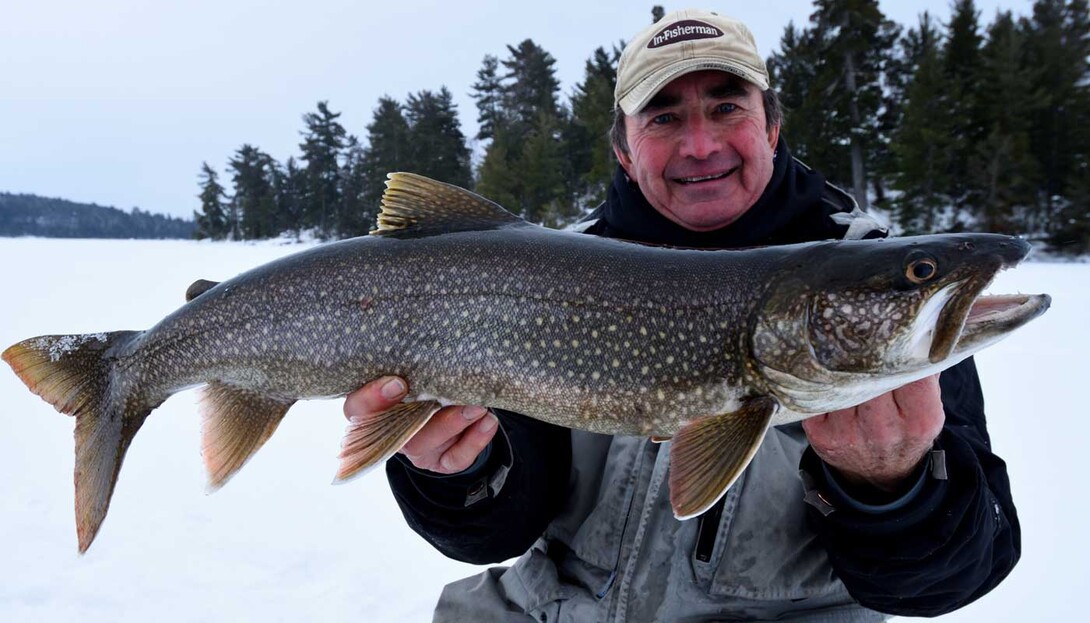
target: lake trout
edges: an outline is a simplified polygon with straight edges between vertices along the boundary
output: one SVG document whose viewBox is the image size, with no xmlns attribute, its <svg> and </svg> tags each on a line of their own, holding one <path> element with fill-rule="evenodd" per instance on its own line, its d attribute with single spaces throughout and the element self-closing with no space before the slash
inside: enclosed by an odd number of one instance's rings
<svg viewBox="0 0 1090 623">
<path fill-rule="evenodd" d="M 391 457 L 443 404 L 474 404 L 509 410 L 567 427 L 602 433 L 670 439 L 670 500 L 677 518 L 696 517 L 721 497 L 751 460 L 770 426 L 854 405 L 953 365 L 1045 312 L 1051 302 L 1047 295 L 982 296 L 997 271 L 1020 263 L 1031 247 L 1022 239 L 990 234 L 940 235 L 868 241 L 833 241 L 741 250 L 692 250 L 658 247 L 541 228 L 464 189 L 409 174 L 391 174 L 373 235 L 326 244 L 265 264 L 221 283 L 200 280 L 189 287 L 186 303 L 149 330 L 35 337 L 11 346 L 2 355 L 25 384 L 59 411 L 75 416 L 75 508 L 79 551 L 89 548 L 106 514 L 126 450 L 149 413 L 177 391 L 204 384 L 201 400 L 203 456 L 212 488 L 220 487 L 262 446 L 297 399 L 342 396 L 372 379 L 392 374 L 407 378 L 411 392 L 404 402 L 371 420 L 351 422 L 342 445 L 337 479 L 344 480 Z"/>
</svg>

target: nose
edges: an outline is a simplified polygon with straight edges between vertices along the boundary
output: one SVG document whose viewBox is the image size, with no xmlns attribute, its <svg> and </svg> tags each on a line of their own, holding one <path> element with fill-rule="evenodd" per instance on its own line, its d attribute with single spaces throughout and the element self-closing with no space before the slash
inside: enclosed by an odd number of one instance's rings
<svg viewBox="0 0 1090 623">
<path fill-rule="evenodd" d="M 721 143 L 710 123 L 701 116 L 695 115 L 686 121 L 679 151 L 681 156 L 703 160 L 718 152 L 721 148 Z"/>
</svg>

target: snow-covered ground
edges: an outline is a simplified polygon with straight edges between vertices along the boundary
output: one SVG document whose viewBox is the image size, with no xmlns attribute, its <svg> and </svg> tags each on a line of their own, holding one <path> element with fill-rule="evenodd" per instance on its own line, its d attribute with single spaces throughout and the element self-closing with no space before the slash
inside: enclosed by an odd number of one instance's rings
<svg viewBox="0 0 1090 623">
<path fill-rule="evenodd" d="M 109 515 L 92 549 L 84 556 L 77 556 L 72 505 L 72 422 L 32 395 L 4 365 L 0 376 L 0 621 L 166 621 L 309 621 L 382 622 L 425 621 L 443 584 L 477 570 L 441 557 L 405 526 L 382 475 L 376 472 L 343 486 L 330 486 L 344 423 L 339 400 L 296 404 L 273 438 L 223 490 L 205 495 L 195 391 L 174 396 L 149 418 L 129 451 Z M 1090 335 L 1084 311 L 1090 307 L 1090 265 L 1031 263 L 1002 275 L 992 291 L 1048 292 L 1055 298 L 1052 311 L 1008 340 L 979 355 L 994 447 L 1008 462 L 1023 529 L 1023 560 L 1009 579 L 981 601 L 945 619 L 951 621 L 1020 621 L 1079 620 L 1082 592 L 1090 583 L 1090 542 L 1084 527 L 1090 512 L 1082 466 L 1090 428 L 1081 391 L 1090 380 Z M 4 291 L 0 308 L 0 348 L 33 335 L 146 328 L 181 304 L 186 287 L 197 278 L 221 279 L 302 248 L 296 245 L 222 243 L 0 239 L 0 274 Z"/>
</svg>

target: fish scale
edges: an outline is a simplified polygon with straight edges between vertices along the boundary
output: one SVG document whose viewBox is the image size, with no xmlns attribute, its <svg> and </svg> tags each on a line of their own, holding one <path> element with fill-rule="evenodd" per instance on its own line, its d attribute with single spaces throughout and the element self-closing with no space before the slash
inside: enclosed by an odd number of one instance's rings
<svg viewBox="0 0 1090 623">
<path fill-rule="evenodd" d="M 841 241 L 730 251 L 671 249 L 540 228 L 467 191 L 410 174 L 393 174 L 374 235 L 327 244 L 253 269 L 223 283 L 198 280 L 186 291 L 186 304 L 148 330 L 31 338 L 7 349 L 2 356 L 33 392 L 76 419 L 76 517 L 80 551 L 87 550 L 106 515 L 125 451 L 148 414 L 176 391 L 202 383 L 202 448 L 212 487 L 220 487 L 262 446 L 298 399 L 341 396 L 373 379 L 394 374 L 409 380 L 409 398 L 385 412 L 351 423 L 342 444 L 339 480 L 356 476 L 394 454 L 444 403 L 481 405 L 513 411 L 559 425 L 602 433 L 671 438 L 671 502 L 679 519 L 695 516 L 719 499 L 752 458 L 769 425 L 852 405 L 954 364 L 1044 312 L 1048 296 L 991 297 L 983 314 L 969 312 L 997 270 L 1015 264 L 1029 252 L 1025 242 L 1003 236 L 968 234 L 879 241 Z M 931 344 L 930 353 L 905 345 Z"/>
</svg>

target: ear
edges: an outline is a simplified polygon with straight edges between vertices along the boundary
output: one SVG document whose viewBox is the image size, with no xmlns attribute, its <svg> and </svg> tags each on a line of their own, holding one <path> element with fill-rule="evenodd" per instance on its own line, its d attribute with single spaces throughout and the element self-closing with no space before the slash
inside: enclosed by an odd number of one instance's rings
<svg viewBox="0 0 1090 623">
<path fill-rule="evenodd" d="M 632 175 L 632 171 L 631 167 L 632 163 L 631 154 L 623 151 L 614 144 L 613 150 L 620 165 L 623 169 L 630 179 L 635 179 Z"/>
<path fill-rule="evenodd" d="M 776 124 L 768 133 L 769 143 L 772 150 L 775 151 L 777 145 L 780 132 L 780 124 Z"/>
</svg>

